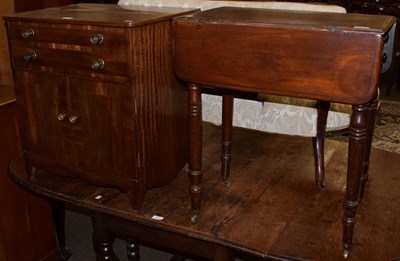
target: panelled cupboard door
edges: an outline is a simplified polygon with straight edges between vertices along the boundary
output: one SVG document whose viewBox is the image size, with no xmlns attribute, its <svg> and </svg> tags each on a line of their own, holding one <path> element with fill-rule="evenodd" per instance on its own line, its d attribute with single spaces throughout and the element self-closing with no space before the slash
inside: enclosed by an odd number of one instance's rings
<svg viewBox="0 0 400 261">
<path fill-rule="evenodd" d="M 35 73 L 16 71 L 17 87 L 16 93 L 24 104 L 18 114 L 23 118 L 22 123 L 27 125 L 23 127 L 22 136 L 26 145 L 26 149 L 31 156 L 40 155 L 48 162 L 56 163 L 55 169 L 65 166 L 82 169 L 82 171 L 100 175 L 104 170 L 109 174 L 108 178 L 117 177 L 136 178 L 136 151 L 134 131 L 135 126 L 133 117 L 134 109 L 133 98 L 129 87 L 125 85 L 106 83 L 100 81 L 41 73 Z"/>
<path fill-rule="evenodd" d="M 135 129 L 134 118 L 134 101 L 129 87 L 125 85 L 116 84 L 93 80 L 80 79 L 71 77 L 67 82 L 67 90 L 70 94 L 68 114 L 74 147 L 75 165 L 87 169 L 91 169 L 97 172 L 107 172 L 109 177 L 113 176 L 135 178 L 136 162 Z"/>
<path fill-rule="evenodd" d="M 73 164 L 73 144 L 71 140 L 71 130 L 69 124 L 65 119 L 66 115 L 64 115 L 67 110 L 66 78 L 61 76 L 44 74 L 15 70 L 15 91 L 17 98 L 17 103 L 23 103 L 18 108 L 18 116 L 21 120 L 19 121 L 21 132 L 21 137 L 25 146 L 24 150 L 43 156 L 48 159 L 60 163 Z"/>
</svg>

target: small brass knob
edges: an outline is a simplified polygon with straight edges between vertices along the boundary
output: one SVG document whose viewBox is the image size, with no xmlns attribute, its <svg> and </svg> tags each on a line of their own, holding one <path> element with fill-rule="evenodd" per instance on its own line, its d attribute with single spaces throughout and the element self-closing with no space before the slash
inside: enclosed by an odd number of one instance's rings
<svg viewBox="0 0 400 261">
<path fill-rule="evenodd" d="M 103 42 L 104 38 L 102 34 L 97 33 L 93 35 L 90 38 L 90 42 L 94 45 L 101 44 Z"/>
<path fill-rule="evenodd" d="M 21 34 L 24 39 L 26 39 L 33 38 L 33 37 L 35 34 L 33 29 L 29 29 L 27 30 L 22 32 Z"/>
<path fill-rule="evenodd" d="M 37 56 L 38 55 L 34 52 L 29 52 L 31 53 L 26 53 L 24 56 L 24 60 L 28 62 L 30 62 L 36 60 Z"/>
<path fill-rule="evenodd" d="M 95 61 L 94 61 L 91 67 L 92 67 L 93 70 L 98 71 L 103 69 L 105 65 L 105 64 L 104 60 L 100 59 L 99 59 Z"/>
<path fill-rule="evenodd" d="M 63 121 L 66 117 L 67 115 L 63 113 L 59 113 L 57 116 L 57 118 L 59 121 Z"/>
<path fill-rule="evenodd" d="M 69 117 L 69 122 L 72 124 L 76 123 L 78 119 L 78 116 L 74 115 L 73 115 Z"/>
</svg>

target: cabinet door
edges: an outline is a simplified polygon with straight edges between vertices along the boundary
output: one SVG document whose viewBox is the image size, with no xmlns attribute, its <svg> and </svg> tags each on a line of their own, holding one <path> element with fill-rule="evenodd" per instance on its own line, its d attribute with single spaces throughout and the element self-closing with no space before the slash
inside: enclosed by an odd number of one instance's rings
<svg viewBox="0 0 400 261">
<path fill-rule="evenodd" d="M 137 155 L 136 150 L 136 143 L 134 118 L 134 105 L 132 93 L 129 86 L 108 83 L 92 80 L 85 80 L 71 77 L 68 82 L 66 91 L 71 93 L 71 109 L 67 114 L 76 117 L 76 122 L 71 125 L 74 144 L 74 152 L 76 159 L 76 165 L 82 168 L 99 173 L 107 173 L 107 178 L 118 177 L 136 178 Z"/>
<path fill-rule="evenodd" d="M 40 73 L 34 73 L 16 70 L 14 79 L 17 99 L 18 114 L 20 126 L 21 137 L 23 142 L 24 150 L 32 154 L 40 155 L 43 159 L 59 163 L 73 163 L 72 153 L 71 130 L 66 119 L 67 108 L 66 77 L 51 75 Z"/>
</svg>

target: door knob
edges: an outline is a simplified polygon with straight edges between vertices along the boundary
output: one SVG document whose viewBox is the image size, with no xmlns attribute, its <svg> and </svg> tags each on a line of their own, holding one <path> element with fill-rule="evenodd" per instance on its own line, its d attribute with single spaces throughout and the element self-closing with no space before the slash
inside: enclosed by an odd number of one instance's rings
<svg viewBox="0 0 400 261">
<path fill-rule="evenodd" d="M 59 113 L 57 116 L 57 118 L 59 121 L 63 121 L 66 117 L 67 115 L 63 113 Z"/>
<path fill-rule="evenodd" d="M 78 116 L 74 115 L 73 115 L 69 117 L 69 122 L 72 124 L 76 123 L 78 119 Z"/>
</svg>

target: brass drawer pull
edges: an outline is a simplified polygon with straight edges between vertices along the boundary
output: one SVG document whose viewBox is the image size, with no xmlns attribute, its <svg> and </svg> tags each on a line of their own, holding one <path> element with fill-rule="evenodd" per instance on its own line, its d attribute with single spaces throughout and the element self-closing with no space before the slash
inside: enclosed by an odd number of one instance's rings
<svg viewBox="0 0 400 261">
<path fill-rule="evenodd" d="M 27 30 L 22 32 L 21 34 L 24 39 L 26 39 L 33 38 L 35 34 L 33 29 L 29 29 Z"/>
<path fill-rule="evenodd" d="M 92 67 L 93 70 L 98 71 L 103 69 L 105 65 L 105 64 L 104 60 L 100 59 L 99 59 L 95 61 L 94 61 L 91 67 Z"/>
<path fill-rule="evenodd" d="M 63 121 L 66 117 L 67 115 L 63 113 L 59 113 L 57 116 L 57 118 L 59 121 Z"/>
<path fill-rule="evenodd" d="M 30 62 L 36 60 L 37 56 L 38 55 L 34 52 L 29 52 L 31 53 L 26 53 L 24 56 L 24 60 L 28 62 Z"/>
<path fill-rule="evenodd" d="M 74 115 L 73 115 L 69 117 L 69 122 L 72 124 L 76 123 L 78 119 L 78 116 Z"/>
<path fill-rule="evenodd" d="M 102 34 L 97 33 L 93 35 L 90 38 L 90 42 L 94 45 L 101 44 L 103 42 L 104 38 Z"/>
</svg>

